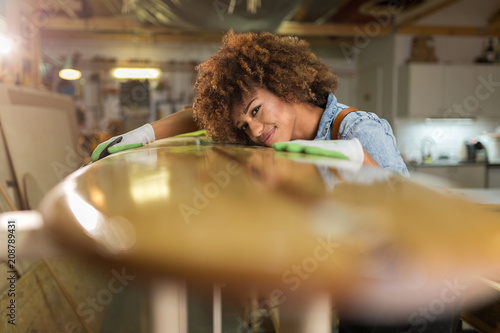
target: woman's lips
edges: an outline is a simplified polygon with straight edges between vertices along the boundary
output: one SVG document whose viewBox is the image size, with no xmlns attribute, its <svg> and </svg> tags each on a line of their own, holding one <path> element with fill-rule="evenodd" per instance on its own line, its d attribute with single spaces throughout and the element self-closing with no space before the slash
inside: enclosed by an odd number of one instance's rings
<svg viewBox="0 0 500 333">
<path fill-rule="evenodd" d="M 264 138 L 263 143 L 264 145 L 269 146 L 273 138 L 276 131 L 276 127 L 273 127 L 266 135 Z"/>
</svg>

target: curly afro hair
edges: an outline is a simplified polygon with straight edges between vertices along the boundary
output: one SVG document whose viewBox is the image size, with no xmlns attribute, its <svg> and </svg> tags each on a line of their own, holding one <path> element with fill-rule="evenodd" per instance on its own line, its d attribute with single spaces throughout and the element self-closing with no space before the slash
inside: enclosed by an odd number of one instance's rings
<svg viewBox="0 0 500 333">
<path fill-rule="evenodd" d="M 208 135 L 215 141 L 249 143 L 247 135 L 242 131 L 235 127 L 231 119 L 232 110 L 243 103 L 244 97 L 252 93 L 258 88 L 265 88 L 285 101 L 291 103 L 301 103 L 308 102 L 321 107 L 325 107 L 329 92 L 335 92 L 338 80 L 331 69 L 320 61 L 310 50 L 308 43 L 295 37 L 279 37 L 267 32 L 259 33 L 246 33 L 236 34 L 231 31 L 223 37 L 223 45 L 213 56 L 203 63 L 197 66 L 198 75 L 195 87 L 196 98 L 194 104 L 194 118 L 198 126 L 207 130 Z"/>
</svg>

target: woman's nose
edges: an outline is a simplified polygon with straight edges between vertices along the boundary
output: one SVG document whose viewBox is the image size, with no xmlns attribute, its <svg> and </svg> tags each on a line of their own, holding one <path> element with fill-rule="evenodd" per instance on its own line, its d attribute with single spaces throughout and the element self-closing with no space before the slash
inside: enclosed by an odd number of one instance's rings
<svg viewBox="0 0 500 333">
<path fill-rule="evenodd" d="M 253 138 L 257 138 L 262 134 L 263 126 L 263 125 L 258 122 L 254 121 L 252 121 L 248 123 L 248 128 L 250 131 L 252 139 Z"/>
</svg>

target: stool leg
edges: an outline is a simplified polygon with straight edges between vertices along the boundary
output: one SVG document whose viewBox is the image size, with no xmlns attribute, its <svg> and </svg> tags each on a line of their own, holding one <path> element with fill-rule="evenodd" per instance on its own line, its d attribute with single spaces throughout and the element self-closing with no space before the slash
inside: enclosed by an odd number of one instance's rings
<svg viewBox="0 0 500 333">
<path fill-rule="evenodd" d="M 182 281 L 170 279 L 165 279 L 152 282 L 151 287 L 151 300 L 153 332 L 156 333 L 188 333 L 188 328 L 187 291 L 185 281 Z"/>
<path fill-rule="evenodd" d="M 322 294 L 314 298 L 306 311 L 305 316 L 306 316 L 304 326 L 303 333 L 308 332 L 327 333 L 331 332 L 331 313 L 330 315 L 331 307 L 331 302 L 329 294 Z"/>
<path fill-rule="evenodd" d="M 332 325 L 331 320 L 331 302 L 330 295 L 321 293 L 313 295 L 308 299 L 295 302 L 291 299 L 286 301 L 280 308 L 281 316 L 280 315 L 281 328 L 280 326 L 282 332 L 293 333 L 308 333 L 312 332 L 319 333 L 330 333 Z M 294 302 L 291 304 L 287 302 Z"/>
<path fill-rule="evenodd" d="M 217 284 L 214 284 L 213 291 L 213 333 L 222 333 L 222 304 L 221 289 L 221 285 Z"/>
</svg>

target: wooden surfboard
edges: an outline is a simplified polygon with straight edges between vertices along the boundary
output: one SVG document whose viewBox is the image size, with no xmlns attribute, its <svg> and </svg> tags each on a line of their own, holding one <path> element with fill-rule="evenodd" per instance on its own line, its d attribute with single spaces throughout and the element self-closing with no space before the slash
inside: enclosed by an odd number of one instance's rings
<svg viewBox="0 0 500 333">
<path fill-rule="evenodd" d="M 500 215 L 483 209 L 458 197 L 427 188 L 378 168 L 368 167 L 357 168 L 347 162 L 276 151 L 270 148 L 212 144 L 208 139 L 192 138 L 163 139 L 141 148 L 112 155 L 72 174 L 44 197 L 41 209 L 47 228 L 57 240 L 73 248 L 103 259 L 122 263 L 141 272 L 182 277 L 195 281 L 221 281 L 241 295 L 254 286 L 279 304 L 298 295 L 320 289 L 329 292 L 340 310 L 349 313 L 364 313 L 374 317 L 407 318 L 419 308 L 426 307 L 444 312 L 463 300 L 473 305 L 486 299 L 480 278 L 493 276 L 500 267 Z"/>
</svg>

